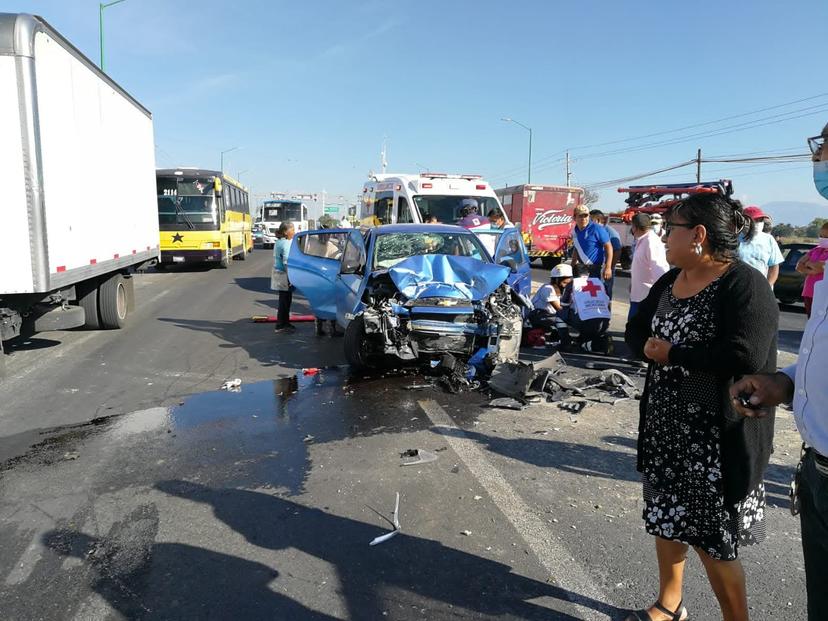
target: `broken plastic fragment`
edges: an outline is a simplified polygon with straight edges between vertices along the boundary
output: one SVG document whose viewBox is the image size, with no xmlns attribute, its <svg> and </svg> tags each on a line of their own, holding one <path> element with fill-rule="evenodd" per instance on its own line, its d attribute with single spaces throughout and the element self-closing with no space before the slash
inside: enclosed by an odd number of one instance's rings
<svg viewBox="0 0 828 621">
<path fill-rule="evenodd" d="M 368 545 L 373 546 L 382 543 L 390 539 L 400 532 L 401 527 L 399 521 L 399 504 L 400 496 L 398 491 L 396 494 L 395 506 L 392 518 L 392 523 L 394 526 L 394 530 L 383 535 L 376 537 Z"/>
<path fill-rule="evenodd" d="M 399 454 L 401 458 L 414 458 L 411 460 L 402 462 L 401 466 L 407 466 L 418 465 L 432 462 L 437 460 L 437 455 L 429 451 L 422 449 L 409 449 Z"/>
<path fill-rule="evenodd" d="M 240 378 L 236 378 L 234 379 L 225 381 L 221 387 L 221 390 L 224 390 L 234 392 L 239 392 L 241 387 L 242 382 Z"/>
<path fill-rule="evenodd" d="M 313 435 L 309 434 L 308 434 L 303 438 L 303 442 L 308 443 L 313 442 L 315 438 Z"/>
<path fill-rule="evenodd" d="M 494 408 L 498 408 L 516 410 L 522 410 L 527 406 L 516 399 L 509 397 L 503 397 L 491 400 L 488 405 Z"/>
<path fill-rule="evenodd" d="M 465 536 L 471 536 L 472 532 L 468 530 L 464 530 L 460 532 L 462 533 L 461 534 Z"/>
</svg>

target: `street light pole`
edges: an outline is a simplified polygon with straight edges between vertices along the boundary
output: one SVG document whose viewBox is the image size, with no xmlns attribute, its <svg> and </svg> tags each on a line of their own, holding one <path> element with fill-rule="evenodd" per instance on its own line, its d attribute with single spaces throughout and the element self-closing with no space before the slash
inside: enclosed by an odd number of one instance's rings
<svg viewBox="0 0 828 621">
<path fill-rule="evenodd" d="M 527 183 L 531 183 L 531 173 L 532 151 L 532 135 L 533 133 L 531 128 L 510 117 L 505 117 L 500 120 L 507 122 L 512 122 L 528 131 L 529 135 L 529 143 L 528 166 L 528 174 Z"/>
<path fill-rule="evenodd" d="M 223 163 L 224 159 L 224 155 L 227 153 L 240 149 L 241 148 L 237 146 L 220 152 L 220 172 L 224 173 Z"/>
<path fill-rule="evenodd" d="M 100 62 L 99 64 L 101 71 L 105 71 L 104 60 L 104 9 L 125 1 L 126 0 L 116 0 L 106 3 L 99 3 L 99 31 L 100 53 Z"/>
</svg>

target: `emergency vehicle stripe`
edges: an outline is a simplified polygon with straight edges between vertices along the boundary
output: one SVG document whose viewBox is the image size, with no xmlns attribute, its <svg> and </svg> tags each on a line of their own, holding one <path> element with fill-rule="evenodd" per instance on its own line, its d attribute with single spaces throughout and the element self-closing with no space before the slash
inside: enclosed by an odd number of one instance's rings
<svg viewBox="0 0 828 621">
<path fill-rule="evenodd" d="M 61 272 L 65 272 L 66 270 L 66 266 L 59 266 L 56 268 L 56 272 L 60 273 Z"/>
<path fill-rule="evenodd" d="M 90 259 L 89 263 L 91 264 L 89 265 L 95 265 L 97 263 L 97 259 L 93 258 L 94 259 Z"/>
</svg>

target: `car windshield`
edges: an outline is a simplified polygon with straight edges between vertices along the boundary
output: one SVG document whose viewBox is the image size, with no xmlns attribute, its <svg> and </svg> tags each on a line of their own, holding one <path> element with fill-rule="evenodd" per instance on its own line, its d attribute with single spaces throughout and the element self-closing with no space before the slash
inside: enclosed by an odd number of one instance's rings
<svg viewBox="0 0 828 621">
<path fill-rule="evenodd" d="M 432 254 L 439 254 L 470 257 L 488 262 L 488 259 L 482 249 L 480 242 L 473 234 L 458 233 L 418 232 L 416 233 L 388 233 L 379 236 L 375 244 L 374 263 L 375 268 L 389 268 L 412 256 Z"/>
<path fill-rule="evenodd" d="M 475 204 L 479 215 L 486 216 L 492 210 L 501 212 L 500 206 L 494 197 L 476 196 L 423 195 L 416 195 L 414 201 L 424 223 L 432 216 L 437 218 L 438 222 L 446 224 L 455 224 L 461 219 L 460 210 L 466 204 Z"/>
</svg>

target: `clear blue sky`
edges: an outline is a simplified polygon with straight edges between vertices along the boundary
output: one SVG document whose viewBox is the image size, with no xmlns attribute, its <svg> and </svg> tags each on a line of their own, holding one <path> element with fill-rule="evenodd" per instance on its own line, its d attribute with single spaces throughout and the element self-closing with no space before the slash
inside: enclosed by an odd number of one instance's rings
<svg viewBox="0 0 828 621">
<path fill-rule="evenodd" d="M 357 195 L 369 169 L 378 169 L 381 143 L 387 134 L 389 170 L 415 173 L 421 165 L 433 170 L 482 173 L 497 185 L 525 182 L 527 132 L 499 119 L 508 115 L 534 128 L 534 182 L 563 183 L 562 149 L 661 132 L 826 93 L 821 97 L 722 123 L 636 141 L 572 151 L 575 184 L 596 182 L 652 170 L 692 158 L 699 146 L 705 155 L 805 151 L 805 137 L 817 134 L 828 119 L 828 82 L 825 69 L 828 1 L 804 0 L 792 3 L 764 0 L 674 2 L 429 0 L 308 0 L 303 2 L 274 0 L 130 0 L 106 10 L 107 71 L 154 113 L 158 165 L 218 166 L 221 149 L 244 147 L 226 156 L 226 169 L 259 193 L 283 189 Z M 763 166 L 706 164 L 704 178 L 732 177 L 738 196 L 753 204 L 787 200 L 821 203 L 813 188 L 809 163 Z M 91 58 L 98 59 L 98 3 L 84 0 L 6 1 L 4 10 L 39 13 Z M 808 116 L 726 134 L 601 157 L 587 155 L 679 138 L 796 110 Z M 621 206 L 621 198 L 613 189 L 601 191 L 600 206 L 610 211 Z M 692 181 L 693 168 L 656 176 L 661 181 Z"/>
</svg>

